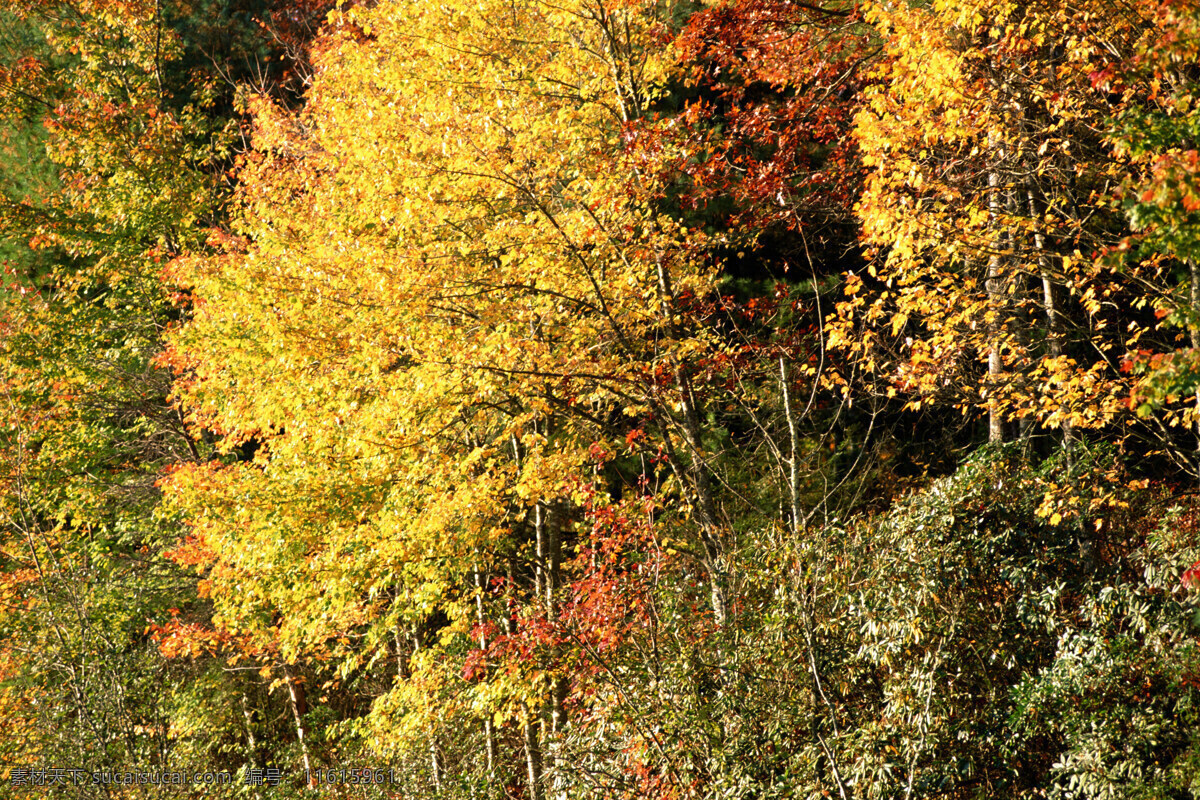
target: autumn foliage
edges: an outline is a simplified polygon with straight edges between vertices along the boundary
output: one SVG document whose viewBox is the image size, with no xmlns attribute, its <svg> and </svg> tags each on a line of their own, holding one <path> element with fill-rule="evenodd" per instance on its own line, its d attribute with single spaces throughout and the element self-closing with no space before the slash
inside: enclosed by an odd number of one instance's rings
<svg viewBox="0 0 1200 800">
<path fill-rule="evenodd" d="M 386 796 L 690 798 L 1192 797 L 1198 760 L 1196 596 L 1200 535 L 1192 489 L 1200 473 L 1199 15 L 1187 1 L 808 3 L 795 0 L 487 0 L 463 2 L 44 2 L 0 14 L 0 218 L 5 224 L 0 330 L 0 753 L 8 766 L 235 772 L 239 797 L 264 770 L 280 770 L 283 793 L 353 792 L 320 784 L 319 771 L 387 766 Z"/>
</svg>

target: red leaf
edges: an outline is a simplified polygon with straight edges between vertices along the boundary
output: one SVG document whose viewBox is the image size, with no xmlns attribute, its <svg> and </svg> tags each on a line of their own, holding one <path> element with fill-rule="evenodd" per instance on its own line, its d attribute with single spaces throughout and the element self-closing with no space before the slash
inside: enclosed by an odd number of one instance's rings
<svg viewBox="0 0 1200 800">
<path fill-rule="evenodd" d="M 1197 561 L 1187 570 L 1183 574 L 1181 580 L 1181 585 L 1186 588 L 1191 589 L 1200 589 L 1200 561 Z"/>
</svg>

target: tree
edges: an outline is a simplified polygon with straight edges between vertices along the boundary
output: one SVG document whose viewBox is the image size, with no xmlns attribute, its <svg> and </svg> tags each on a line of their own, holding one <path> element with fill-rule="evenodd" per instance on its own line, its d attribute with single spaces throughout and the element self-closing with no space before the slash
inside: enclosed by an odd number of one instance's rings
<svg viewBox="0 0 1200 800">
<path fill-rule="evenodd" d="M 179 299 L 158 280 L 163 264 L 183 250 L 203 246 L 198 220 L 215 220 L 226 191 L 221 175 L 233 142 L 232 91 L 196 33 L 193 16 L 206 8 L 184 3 L 47 2 L 5 11 L 0 112 L 13 135 L 5 144 L 32 157 L 32 165 L 4 157 L 0 211 L 9 259 L 0 296 L 0 383 L 6 415 L 0 442 L 0 530 L 5 609 L 0 619 L 0 647 L 6 655 L 5 692 L 17 717 L 0 744 L 12 765 L 71 765 L 88 770 L 165 769 L 171 762 L 172 689 L 195 676 L 165 660 L 146 634 L 147 625 L 195 596 L 193 580 L 159 555 L 179 536 L 178 520 L 160 511 L 157 481 L 167 466 L 201 458 L 210 448 L 190 435 L 169 399 L 170 373 L 155 363 L 164 330 L 180 317 Z M 226 18 L 231 39 L 261 41 Z M 235 47 L 227 56 L 236 61 L 246 52 Z M 88 786 L 83 792 L 104 793 L 106 787 Z"/>
<path fill-rule="evenodd" d="M 1110 87 L 1092 78 L 1119 63 L 1150 28 L 1149 10 L 1134 4 L 985 4 L 876 7 L 870 17 L 886 34 L 889 53 L 857 127 L 865 161 L 873 170 L 859 206 L 865 240 L 880 249 L 869 277 L 857 276 L 849 282 L 836 341 L 892 378 L 891 394 L 905 392 L 913 409 L 932 402 L 989 412 L 989 441 L 1006 439 L 1006 423 L 1017 421 L 1025 438 L 1038 426 L 1060 429 L 1067 448 L 1077 430 L 1105 428 L 1121 415 L 1126 386 L 1119 374 L 1119 359 L 1145 323 L 1120 312 L 1138 303 L 1137 276 L 1117 275 L 1094 260 L 1124 233 L 1113 190 L 1128 171 L 1128 163 L 1114 154 L 1106 138 L 1107 120 L 1136 92 L 1133 83 Z M 851 321 L 868 331 L 852 333 Z"/>
<path fill-rule="evenodd" d="M 1142 351 L 1151 358 L 1130 359 L 1126 365 L 1142 374 L 1130 401 L 1146 417 L 1162 411 L 1171 426 L 1185 420 L 1195 425 L 1195 411 L 1180 413 L 1176 399 L 1196 395 L 1195 352 L 1200 343 L 1196 314 L 1200 304 L 1200 273 L 1197 269 L 1198 244 L 1194 232 L 1198 204 L 1196 170 L 1197 78 L 1187 61 L 1196 51 L 1198 39 L 1196 15 L 1185 5 L 1165 3 L 1158 8 L 1164 35 L 1145 41 L 1129 65 L 1129 72 L 1148 85 L 1150 93 L 1119 115 L 1117 142 L 1141 168 L 1126 180 L 1126 207 L 1134 232 L 1114 253 L 1122 261 L 1139 261 L 1153 264 L 1158 285 L 1167 280 L 1166 290 L 1158 289 L 1152 294 L 1157 316 L 1164 326 L 1185 328 L 1190 348 L 1164 347 L 1161 352 Z"/>
<path fill-rule="evenodd" d="M 446 657 L 462 652 L 478 616 L 465 575 L 505 578 L 512 598 L 539 614 L 555 608 L 566 546 L 579 519 L 578 486 L 591 482 L 592 445 L 643 420 L 661 428 L 663 453 L 697 521 L 697 553 L 709 576 L 714 614 L 724 614 L 721 558 L 725 523 L 715 505 L 686 360 L 706 344 L 676 308 L 679 297 L 708 294 L 713 274 L 699 262 L 707 239 L 655 210 L 650 179 L 626 181 L 621 143 L 628 124 L 647 112 L 664 70 L 654 46 L 662 23 L 655 8 L 581 3 L 562 8 L 535 3 L 466 9 L 395 4 L 346 13 L 323 49 L 307 108 L 295 116 L 261 104 L 255 153 L 242 166 L 244 218 L 224 257 L 181 262 L 175 273 L 197 296 L 195 318 L 173 340 L 173 362 L 186 371 L 180 390 L 195 423 L 217 432 L 226 450 L 255 441 L 254 463 L 176 472 L 173 491 L 213 562 L 208 579 L 226 625 L 277 625 L 286 658 L 333 641 L 350 664 L 370 663 L 395 646 L 406 679 L 376 703 L 375 719 L 411 721 L 371 727 L 377 749 L 411 732 L 435 748 L 458 708 L 477 720 L 497 714 L 523 728 L 527 788 L 541 793 L 538 715 L 561 702 L 562 689 L 500 683 L 476 703 L 447 682 Z M 428 718 L 412 687 L 442 698 L 438 719 Z"/>
</svg>

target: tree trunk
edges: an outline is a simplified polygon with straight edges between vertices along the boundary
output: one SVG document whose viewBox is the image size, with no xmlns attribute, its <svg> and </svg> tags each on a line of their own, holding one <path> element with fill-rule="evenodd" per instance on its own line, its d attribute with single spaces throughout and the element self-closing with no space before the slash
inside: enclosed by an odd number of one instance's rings
<svg viewBox="0 0 1200 800">
<path fill-rule="evenodd" d="M 298 685 L 292 675 L 288 664 L 283 662 L 282 666 L 288 691 L 290 705 L 296 729 L 298 742 L 301 751 L 302 761 L 307 783 L 311 786 L 313 778 L 311 763 L 302 717 L 307 710 L 303 687 Z"/>
<path fill-rule="evenodd" d="M 703 564 L 709 577 L 711 601 L 715 623 L 723 626 L 727 617 L 723 560 L 724 551 L 723 534 L 715 496 L 707 465 L 703 457 L 702 432 L 697 401 L 691 381 L 682 363 L 677 363 L 674 370 L 675 384 L 683 416 L 678 422 L 689 451 L 688 467 L 684 466 L 675 455 L 670 456 L 670 463 L 680 481 L 691 487 L 696 499 L 696 520 L 699 524 L 699 536 L 704 552 Z M 670 272 L 660 252 L 656 257 L 659 299 L 669 308 L 675 299 Z M 674 338 L 681 338 L 672 311 L 668 310 L 667 326 Z M 664 429 L 664 438 L 669 445 L 671 431 Z"/>
<path fill-rule="evenodd" d="M 431 775 L 434 786 L 435 793 L 440 794 L 442 790 L 442 786 L 444 773 L 444 768 L 441 760 L 441 756 L 436 737 L 431 734 L 429 746 L 429 751 L 431 762 Z"/>
<path fill-rule="evenodd" d="M 550 548 L 547 521 L 547 511 L 544 503 L 539 500 L 534 507 L 534 523 L 536 558 L 535 571 L 535 587 L 534 594 L 543 604 L 548 612 L 552 593 L 549 565 L 549 552 Z"/>
<path fill-rule="evenodd" d="M 248 763 L 251 768 L 258 768 L 257 747 L 257 740 L 254 731 L 254 712 L 249 703 L 247 696 L 242 692 L 240 699 L 247 741 Z"/>
<path fill-rule="evenodd" d="M 486 653 L 488 646 L 488 642 L 485 629 L 485 616 L 483 599 L 486 582 L 479 566 L 475 565 L 473 570 L 476 589 L 476 601 L 477 621 L 480 627 L 479 640 L 479 648 Z M 490 714 L 485 714 L 483 720 L 487 765 L 489 780 L 494 784 L 496 780 L 497 747 L 493 721 Z"/>
<path fill-rule="evenodd" d="M 1001 316 L 1004 303 L 1004 289 L 1002 279 L 1001 237 L 999 232 L 1000 204 L 1000 187 L 999 158 L 997 154 L 997 138 L 995 132 L 989 132 L 988 143 L 992 163 L 988 175 L 989 228 L 992 234 L 990 243 L 991 251 L 988 261 L 986 280 L 989 348 L 988 363 L 989 387 L 989 443 L 999 443 L 1004 441 L 1003 422 L 995 395 L 1003 367 L 1001 348 Z"/>
<path fill-rule="evenodd" d="M 1190 290 L 1191 318 L 1188 324 L 1191 345 L 1200 357 L 1200 267 L 1195 260 L 1189 258 L 1187 262 L 1190 275 Z M 1200 387 L 1197 387 L 1195 394 L 1196 404 L 1196 417 L 1195 426 L 1197 438 L 1197 476 L 1200 480 Z"/>
<path fill-rule="evenodd" d="M 542 784 L 542 764 L 540 747 L 536 723 L 527 711 L 523 729 L 530 800 L 544 800 L 544 794 Z"/>
<path fill-rule="evenodd" d="M 1042 302 L 1047 328 L 1048 352 L 1051 358 L 1060 358 L 1063 353 L 1062 345 L 1063 333 L 1056 302 L 1049 262 L 1049 257 L 1045 249 L 1045 239 L 1040 222 L 1041 212 L 1033 187 L 1027 187 L 1029 214 L 1034 226 L 1034 239 L 1042 288 Z M 1073 465 L 1073 425 L 1068 415 L 1061 425 L 1063 436 L 1063 447 L 1066 454 L 1069 473 Z"/>
<path fill-rule="evenodd" d="M 788 483 L 792 533 L 798 536 L 800 531 L 799 492 L 798 459 L 799 440 L 795 417 L 791 402 L 789 387 L 789 373 L 787 369 L 785 358 L 781 355 L 779 361 L 781 388 L 784 410 L 789 432 Z"/>
</svg>

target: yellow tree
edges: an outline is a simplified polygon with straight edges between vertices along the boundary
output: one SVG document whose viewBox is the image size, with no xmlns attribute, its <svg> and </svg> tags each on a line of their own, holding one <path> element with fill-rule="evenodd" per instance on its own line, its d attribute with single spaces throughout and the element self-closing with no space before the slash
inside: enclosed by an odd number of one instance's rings
<svg viewBox="0 0 1200 800">
<path fill-rule="evenodd" d="M 659 180 L 625 150 L 635 122 L 650 114 L 664 80 L 663 38 L 675 10 L 670 4 L 592 0 L 438 5 L 401 0 L 339 14 L 318 58 L 314 83 L 304 112 L 290 115 L 260 101 L 254 150 L 243 162 L 242 217 L 222 257 L 179 260 L 173 273 L 195 296 L 194 318 L 174 335 L 171 359 L 182 372 L 178 393 L 194 424 L 217 432 L 226 451 L 254 442 L 253 461 L 180 470 L 170 482 L 176 505 L 187 513 L 209 568 L 206 583 L 225 627 L 277 636 L 289 660 L 327 648 L 344 656 L 347 670 L 393 662 L 397 681 L 359 728 L 378 751 L 428 749 L 425 774 L 435 787 L 442 779 L 455 719 L 477 719 L 488 771 L 499 770 L 496 722 L 514 721 L 526 766 L 523 782 L 534 799 L 542 795 L 542 734 L 562 727 L 563 677 L 541 668 L 471 687 L 457 675 L 466 648 L 487 645 L 489 620 L 510 634 L 521 624 L 505 604 L 483 611 L 489 578 L 533 614 L 552 614 L 582 495 L 613 436 L 640 425 L 653 426 L 705 572 L 717 621 L 725 615 L 722 563 L 725 527 L 700 431 L 701 413 L 686 362 L 712 344 L 680 311 L 680 298 L 710 293 L 715 275 L 703 264 L 711 241 L 699 230 L 686 230 L 661 210 Z"/>
<path fill-rule="evenodd" d="M 858 208 L 865 238 L 878 255 L 870 276 L 852 276 L 835 337 L 893 380 L 891 393 L 905 393 L 913 407 L 936 402 L 988 412 L 990 441 L 1004 440 L 1006 423 L 1016 421 L 1025 436 L 1037 425 L 1060 429 L 1068 446 L 1076 429 L 1105 427 L 1122 411 L 1127 388 L 1119 376 L 1119 359 L 1140 328 L 1126 313 L 1140 297 L 1135 281 L 1098 266 L 1096 256 L 1119 241 L 1124 226 L 1114 190 L 1129 167 L 1114 155 L 1106 137 L 1113 114 L 1135 89 L 1093 80 L 1130 53 L 1151 22 L 1138 5 L 1099 0 L 1083 3 L 982 1 L 875 5 L 869 15 L 887 39 L 887 54 L 857 125 L 863 156 L 872 171 Z"/>
</svg>

